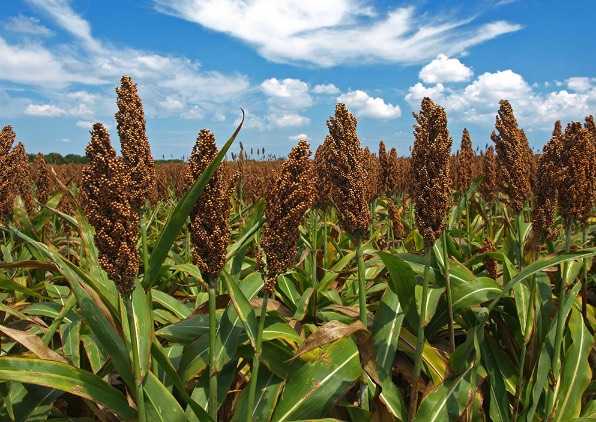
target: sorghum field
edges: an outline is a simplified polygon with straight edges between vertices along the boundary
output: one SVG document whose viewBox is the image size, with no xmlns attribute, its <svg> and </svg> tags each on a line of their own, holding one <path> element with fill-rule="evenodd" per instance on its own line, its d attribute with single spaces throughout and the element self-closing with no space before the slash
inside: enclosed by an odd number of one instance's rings
<svg viewBox="0 0 596 422">
<path fill-rule="evenodd" d="M 135 83 L 125 75 L 116 91 L 116 120 L 121 156 L 104 125 L 96 123 L 91 130 L 85 165 L 49 166 L 40 153 L 30 165 L 22 142 L 15 145 L 15 131 L 8 125 L 0 133 L 0 420 L 113 421 L 270 421 L 322 420 L 331 421 L 482 421 L 566 421 L 596 418 L 596 384 L 592 375 L 596 359 L 593 334 L 596 327 L 595 267 L 596 129 L 592 115 L 564 127 L 558 121 L 541 155 L 534 155 L 508 101 L 500 102 L 490 146 L 476 156 L 467 130 L 454 146 L 444 109 L 426 97 L 414 118 L 412 157 L 403 158 L 381 141 L 378 152 L 361 148 L 355 117 L 340 103 L 326 122 L 330 132 L 315 153 L 301 140 L 283 161 L 250 161 L 244 151 L 224 160 L 242 124 L 218 152 L 213 133 L 202 128 L 187 163 L 155 165 L 145 131 L 145 116 Z"/>
</svg>

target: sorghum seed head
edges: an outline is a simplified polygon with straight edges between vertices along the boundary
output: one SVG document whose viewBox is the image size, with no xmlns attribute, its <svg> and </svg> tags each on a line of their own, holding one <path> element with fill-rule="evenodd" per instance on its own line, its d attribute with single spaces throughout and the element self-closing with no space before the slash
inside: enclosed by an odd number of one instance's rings
<svg viewBox="0 0 596 422">
<path fill-rule="evenodd" d="M 450 191 L 449 162 L 452 143 L 447 126 L 447 116 L 444 109 L 436 104 L 426 96 L 422 101 L 420 114 L 412 113 L 418 123 L 414 128 L 414 147 L 412 151 L 412 174 L 413 196 L 415 203 L 415 216 L 416 224 L 423 238 L 426 247 L 432 247 L 436 239 L 440 236 L 446 225 L 446 215 L 450 205 Z"/>
<path fill-rule="evenodd" d="M 134 281 L 139 268 L 139 254 L 136 246 L 138 230 L 138 214 L 131 204 L 130 187 L 132 183 L 127 168 L 121 158 L 117 158 L 115 151 L 110 142 L 109 134 L 101 123 L 95 123 L 91 132 L 91 140 L 86 149 L 86 154 L 88 162 L 83 171 L 81 186 L 81 201 L 84 213 L 95 230 L 94 238 L 99 254 L 99 263 L 116 285 L 122 294 L 130 294 L 134 287 Z"/>
<path fill-rule="evenodd" d="M 314 187 L 312 175 L 312 163 L 310 159 L 311 151 L 307 142 L 302 139 L 292 150 L 288 156 L 288 160 L 283 163 L 281 168 L 270 181 L 268 190 L 265 196 L 267 205 L 266 212 L 267 225 L 264 230 L 261 245 L 266 257 L 266 272 L 264 276 L 268 281 L 265 287 L 272 293 L 276 278 L 285 272 L 295 262 L 298 243 L 300 236 L 299 228 L 304 214 L 312 204 L 314 193 Z"/>
<path fill-rule="evenodd" d="M 524 131 L 519 128 L 510 103 L 505 100 L 501 100 L 495 126 L 498 134 L 493 131 L 490 138 L 495 144 L 497 155 L 497 166 L 500 174 L 498 179 L 500 190 L 507 196 L 509 204 L 517 214 L 523 210 L 523 202 L 531 195 L 531 187 L 530 183 L 533 155 Z"/>
<path fill-rule="evenodd" d="M 475 160 L 475 155 L 468 130 L 464 128 L 460 147 L 460 151 L 458 155 L 457 154 L 455 177 L 455 187 L 458 192 L 463 193 L 467 192 L 473 179 L 473 167 Z"/>
<path fill-rule="evenodd" d="M 230 236 L 229 217 L 231 204 L 230 199 L 234 185 L 234 179 L 225 178 L 224 169 L 221 164 L 217 169 L 203 190 L 191 213 L 191 240 L 193 247 L 192 255 L 193 261 L 203 275 L 213 280 L 218 278 L 225 264 L 226 250 Z M 196 181 L 216 157 L 218 153 L 214 135 L 207 129 L 202 129 L 199 133 L 191 154 L 186 172 L 186 183 L 188 188 Z"/>
<path fill-rule="evenodd" d="M 372 219 L 366 193 L 366 173 L 363 161 L 363 152 L 356 132 L 357 120 L 355 116 L 350 113 L 345 104 L 337 103 L 334 115 L 327 122 L 329 134 L 324 141 L 329 144 L 328 151 L 329 156 L 328 165 L 330 179 L 334 186 L 332 190 L 332 199 L 338 211 L 340 225 L 355 239 L 365 240 L 369 234 L 369 227 Z"/>
<path fill-rule="evenodd" d="M 149 200 L 155 205 L 157 198 L 157 193 L 154 160 L 152 156 L 148 139 L 146 133 L 146 122 L 141 98 L 139 97 L 136 84 L 134 84 L 131 77 L 126 75 L 121 78 L 120 87 L 116 89 L 118 110 L 115 116 L 117 123 L 117 128 L 121 144 L 123 160 L 128 169 L 132 183 L 131 190 L 131 196 L 134 209 L 139 210 Z"/>
</svg>

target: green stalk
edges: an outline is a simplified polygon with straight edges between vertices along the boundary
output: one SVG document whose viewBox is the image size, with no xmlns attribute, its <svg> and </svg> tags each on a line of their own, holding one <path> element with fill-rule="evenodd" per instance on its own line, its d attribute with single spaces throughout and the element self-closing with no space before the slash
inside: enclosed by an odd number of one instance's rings
<svg viewBox="0 0 596 422">
<path fill-rule="evenodd" d="M 358 238 L 356 241 L 356 257 L 358 268 L 359 300 L 360 320 L 365 327 L 368 328 L 367 321 L 366 294 L 366 288 L 365 271 L 363 255 L 363 246 L 362 239 Z M 367 399 L 368 384 L 365 371 L 363 369 L 360 381 L 360 390 L 359 394 L 360 398 L 360 405 L 362 409 L 368 410 L 368 397 Z"/>
<path fill-rule="evenodd" d="M 252 422 L 253 418 L 252 419 L 256 389 L 259 367 L 260 359 L 262 352 L 262 341 L 265 321 L 267 310 L 267 306 L 269 295 L 269 291 L 265 288 L 261 310 L 261 313 L 259 317 L 259 323 L 256 342 L 256 350 L 253 358 L 251 379 L 250 377 L 249 386 L 248 407 L 246 415 L 246 422 Z"/>
<path fill-rule="evenodd" d="M 556 397 L 560 386 L 559 382 L 561 365 L 560 359 L 565 319 L 563 311 L 565 300 L 565 278 L 568 266 L 568 261 L 564 261 L 560 280 L 559 293 L 559 300 L 558 298 L 559 307 L 557 315 L 557 321 L 552 364 L 553 388 L 548 390 L 547 399 L 547 410 L 546 414 L 549 418 L 553 411 Z M 567 229 L 565 252 L 569 252 L 572 226 L 572 222 L 569 222 Z"/>
<path fill-rule="evenodd" d="M 467 250 L 467 254 L 468 258 L 471 258 L 471 241 L 470 228 L 469 207 L 467 191 L 466 191 L 464 195 L 465 204 L 466 210 L 466 230 Z"/>
<path fill-rule="evenodd" d="M 324 208 L 323 211 L 323 258 L 322 262 L 323 268 L 327 269 L 327 259 L 328 249 L 327 242 L 328 244 L 327 235 L 327 212 Z"/>
<path fill-rule="evenodd" d="M 451 352 L 455 352 L 454 326 L 453 323 L 453 312 L 452 301 L 451 288 L 449 266 L 448 254 L 447 239 L 447 230 L 444 230 L 442 234 L 442 240 L 444 261 L 444 265 L 446 284 L 447 305 L 448 309 L 448 325 L 449 337 Z"/>
<path fill-rule="evenodd" d="M 589 269 L 590 267 L 591 259 L 583 259 L 582 280 L 582 317 L 587 327 L 591 326 L 588 324 L 587 314 L 587 298 L 588 276 Z M 586 246 L 587 234 L 587 225 L 583 227 L 582 240 L 582 245 Z"/>
<path fill-rule="evenodd" d="M 143 387 L 143 381 L 141 375 L 139 355 L 138 345 L 133 314 L 132 298 L 130 293 L 125 296 L 126 309 L 131 340 L 131 344 L 133 359 L 133 366 L 135 382 L 136 401 L 138 413 L 138 422 L 146 422 L 146 414 Z"/>
<path fill-rule="evenodd" d="M 417 409 L 418 397 L 418 391 L 420 379 L 421 367 L 421 360 L 424 344 L 425 343 L 424 330 L 426 315 L 427 298 L 429 287 L 429 274 L 432 248 L 428 246 L 425 246 L 425 257 L 424 276 L 422 298 L 417 338 L 416 351 L 414 363 L 414 382 L 410 401 L 409 414 L 409 421 L 413 421 Z"/>
<path fill-rule="evenodd" d="M 208 282 L 209 318 L 209 389 L 208 412 L 215 422 L 217 420 L 218 403 L 217 388 L 216 355 L 216 288 L 217 278 L 213 277 L 209 277 Z"/>
<path fill-rule="evenodd" d="M 522 391 L 522 382 L 527 351 L 527 347 L 530 341 L 532 335 L 534 319 L 533 306 L 535 301 L 536 289 L 536 277 L 534 273 L 531 279 L 530 292 L 530 296 L 528 304 L 526 322 L 524 332 L 524 340 L 521 348 L 519 362 L 518 380 L 516 385 L 514 401 L 512 422 L 515 422 L 517 418 L 519 407 L 519 403 Z M 537 261 L 539 257 L 538 250 L 536 250 L 534 260 Z"/>
<path fill-rule="evenodd" d="M 312 253 L 311 270 L 311 286 L 314 290 L 309 304 L 310 314 L 315 317 L 316 313 L 316 309 L 317 295 L 316 289 L 317 283 L 317 247 L 318 215 L 318 211 L 315 207 L 311 207 L 311 225 L 310 223 L 312 238 L 312 248 L 311 255 Z"/>
<path fill-rule="evenodd" d="M 517 245 L 518 247 L 516 251 L 519 266 L 518 270 L 521 271 L 523 267 L 523 241 L 522 224 L 523 216 L 522 212 L 518 213 L 516 217 L 517 223 Z"/>
<path fill-rule="evenodd" d="M 359 299 L 360 319 L 365 328 L 367 325 L 367 317 L 366 298 L 366 294 L 365 287 L 366 289 L 365 274 L 364 262 L 363 255 L 363 246 L 362 241 L 359 237 L 356 241 L 356 257 L 358 268 Z"/>
</svg>

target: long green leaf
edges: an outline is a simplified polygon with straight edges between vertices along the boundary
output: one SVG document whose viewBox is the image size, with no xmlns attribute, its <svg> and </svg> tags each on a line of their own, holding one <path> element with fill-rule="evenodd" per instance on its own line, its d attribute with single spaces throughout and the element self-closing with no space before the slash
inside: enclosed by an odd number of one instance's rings
<svg viewBox="0 0 596 422">
<path fill-rule="evenodd" d="M 248 299 L 244 295 L 242 291 L 236 283 L 236 282 L 226 271 L 222 271 L 222 276 L 229 294 L 232 303 L 243 325 L 253 347 L 256 347 L 256 342 L 258 323 L 254 311 Z"/>
<path fill-rule="evenodd" d="M 391 282 L 397 296 L 404 315 L 413 331 L 417 331 L 419 320 L 418 314 L 416 306 L 415 296 L 416 276 L 410 265 L 395 256 L 385 252 L 378 252 L 378 255 L 382 260 L 389 273 Z"/>
<path fill-rule="evenodd" d="M 416 421 L 429 422 L 456 420 L 463 411 L 467 403 L 471 396 L 472 386 L 470 383 L 471 374 L 473 369 L 470 365 L 463 373 L 455 378 L 448 379 L 434 388 L 422 401 L 416 415 Z"/>
<path fill-rule="evenodd" d="M 553 421 L 565 421 L 579 416 L 581 409 L 581 398 L 591 379 L 592 372 L 588 360 L 589 355 L 594 343 L 594 339 L 587 328 L 584 324 L 581 314 L 578 310 L 572 308 L 568 326 L 570 331 L 572 343 L 567 350 L 563 366 L 560 386 L 556 404 L 556 412 Z"/>
<path fill-rule="evenodd" d="M 146 277 L 143 281 L 144 288 L 150 288 L 156 283 L 161 267 L 167 256 L 173 243 L 187 220 L 194 206 L 204 189 L 226 154 L 239 132 L 244 122 L 244 111 L 242 111 L 243 116 L 239 125 L 233 134 L 222 148 L 216 157 L 180 200 L 172 212 L 170 218 L 161 232 L 149 260 L 149 267 L 146 273 Z"/>
<path fill-rule="evenodd" d="M 0 357 L 0 380 L 13 381 L 46 386 L 68 392 L 100 404 L 109 409 L 123 419 L 130 419 L 136 416 L 136 411 L 129 406 L 125 397 L 120 391 L 109 385 L 99 377 L 87 371 L 54 361 L 16 357 Z"/>
<path fill-rule="evenodd" d="M 300 368 L 287 382 L 282 395 L 279 399 L 274 418 L 278 422 L 319 417 L 327 413 L 338 399 L 350 388 L 352 384 L 362 373 L 358 349 L 350 338 L 337 341 L 325 349 L 319 357 L 312 360 Z"/>
<path fill-rule="evenodd" d="M 376 359 L 377 365 L 387 373 L 391 373 L 392 368 L 399 340 L 399 335 L 404 317 L 404 313 L 398 298 L 396 284 L 392 277 L 383 295 L 376 311 L 373 326 L 374 340 Z"/>
<path fill-rule="evenodd" d="M 151 421 L 174 422 L 182 422 L 186 420 L 184 411 L 172 394 L 159 380 L 152 372 L 148 372 L 146 379 L 143 386 L 144 392 L 148 400 L 146 401 L 147 409 L 147 418 Z"/>
<path fill-rule="evenodd" d="M 139 354 L 139 360 L 141 372 L 141 379 L 144 379 L 149 369 L 149 365 L 150 361 L 152 340 L 154 335 L 153 326 L 153 321 L 147 296 L 138 280 L 135 283 L 135 287 L 132 293 L 132 317 L 133 317 L 136 346 Z"/>
</svg>

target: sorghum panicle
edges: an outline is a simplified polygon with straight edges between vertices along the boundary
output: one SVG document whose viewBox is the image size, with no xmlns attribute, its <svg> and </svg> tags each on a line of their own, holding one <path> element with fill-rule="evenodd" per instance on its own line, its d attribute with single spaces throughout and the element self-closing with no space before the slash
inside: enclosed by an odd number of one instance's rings
<svg viewBox="0 0 596 422">
<path fill-rule="evenodd" d="M 116 285 L 122 294 L 128 294 L 134 289 L 134 281 L 139 268 L 139 255 L 136 244 L 139 227 L 138 212 L 132 207 L 130 195 L 132 183 L 127 168 L 122 159 L 118 158 L 110 140 L 109 133 L 101 123 L 95 123 L 91 132 L 91 140 L 86 149 L 86 154 L 88 162 L 83 171 L 81 186 L 81 203 L 85 214 L 96 232 L 94 238 L 99 254 L 99 263 Z"/>
<path fill-rule="evenodd" d="M 367 192 L 367 199 L 369 203 L 375 199 L 380 197 L 383 191 L 382 171 L 379 160 L 373 153 L 372 154 L 367 146 L 363 151 L 363 159 L 366 177 L 366 181 L 365 184 Z"/>
<path fill-rule="evenodd" d="M 532 229 L 532 246 L 538 248 L 545 239 L 554 239 L 558 233 L 554 229 L 555 218 L 559 181 L 561 176 L 559 167 L 560 163 L 560 155 L 562 147 L 562 131 L 560 121 L 557 121 L 551 138 L 543 148 L 543 152 L 539 159 L 538 165 L 537 178 L 534 186 L 533 199 L 533 205 L 531 213 Z"/>
<path fill-rule="evenodd" d="M 510 103 L 506 100 L 501 100 L 495 126 L 498 134 L 493 131 L 490 138 L 495 144 L 497 155 L 497 167 L 499 171 L 499 189 L 507 196 L 509 205 L 513 208 L 514 212 L 519 214 L 522 210 L 524 200 L 530 197 L 531 191 L 531 186 L 530 182 L 532 169 L 533 155 L 523 130 L 519 128 Z"/>
<path fill-rule="evenodd" d="M 222 166 L 220 165 L 203 190 L 190 215 L 191 223 L 190 235 L 193 247 L 192 254 L 194 263 L 207 278 L 216 279 L 222 271 L 226 257 L 226 250 L 230 236 L 229 217 L 231 204 L 230 199 L 234 186 L 234 179 L 226 178 Z M 199 133 L 191 154 L 185 176 L 187 189 L 195 182 L 216 157 L 218 153 L 214 135 L 207 129 L 201 129 Z"/>
<path fill-rule="evenodd" d="M 489 146 L 484 154 L 482 162 L 482 169 L 483 179 L 479 187 L 480 192 L 488 204 L 492 204 L 496 199 L 498 192 L 496 169 L 496 163 L 493 146 Z"/>
<path fill-rule="evenodd" d="M 3 171 L 0 171 L 0 223 L 4 220 L 4 215 L 12 215 L 12 210 L 14 198 L 13 174 L 14 172 L 10 151 L 13 145 L 16 135 L 11 126 L 5 126 L 0 133 L 0 167 Z"/>
<path fill-rule="evenodd" d="M 432 247 L 436 239 L 440 236 L 446 225 L 446 217 L 450 204 L 450 191 L 449 162 L 452 143 L 447 126 L 447 116 L 443 108 L 434 104 L 430 98 L 426 97 L 422 101 L 420 114 L 412 113 L 418 124 L 414 126 L 414 147 L 412 151 L 412 174 L 413 196 L 415 203 L 415 216 L 416 224 L 423 238 L 426 247 Z"/>
<path fill-rule="evenodd" d="M 459 153 L 457 156 L 455 178 L 455 188 L 460 193 L 465 193 L 469 188 L 473 179 L 473 166 L 475 162 L 475 155 L 468 130 L 464 127 Z"/>
<path fill-rule="evenodd" d="M 267 205 L 265 213 L 267 224 L 263 232 L 261 246 L 266 256 L 266 271 L 264 275 L 266 279 L 266 288 L 272 293 L 276 278 L 285 272 L 295 262 L 298 243 L 300 236 L 299 227 L 305 213 L 312 204 L 314 193 L 314 185 L 312 175 L 311 151 L 307 142 L 302 139 L 292 150 L 280 170 L 270 180 L 268 190 L 265 196 Z"/>
<path fill-rule="evenodd" d="M 387 202 L 387 208 L 389 217 L 391 221 L 394 235 L 398 238 L 403 237 L 405 230 L 404 226 L 401 220 L 401 216 L 402 208 L 398 208 L 394 201 L 388 197 Z"/>
<path fill-rule="evenodd" d="M 37 201 L 42 204 L 46 203 L 48 199 L 50 190 L 50 181 L 48 167 L 45 157 L 42 153 L 38 153 L 34 159 L 35 178 L 36 192 Z"/>
<path fill-rule="evenodd" d="M 333 202 L 338 211 L 340 225 L 355 239 L 365 240 L 369 234 L 369 227 L 372 219 L 366 193 L 366 173 L 363 162 L 363 152 L 356 132 L 357 120 L 348 110 L 345 104 L 337 103 L 334 116 L 329 118 L 327 125 L 330 131 L 325 140 L 329 145 L 328 153 L 329 157 L 328 165 L 330 179 L 334 186 L 332 190 Z"/>
<path fill-rule="evenodd" d="M 329 174 L 329 163 L 328 165 L 329 156 L 328 152 L 329 146 L 329 142 L 323 142 L 316 150 L 313 162 L 313 177 L 315 181 L 316 187 L 314 195 L 313 205 L 317 208 L 323 210 L 332 206 L 332 195 L 333 183 L 330 179 Z"/>
<path fill-rule="evenodd" d="M 13 184 L 16 193 L 20 195 L 25 205 L 27 212 L 32 213 L 33 208 L 32 181 L 28 157 L 24 146 L 22 142 L 19 142 L 13 149 L 10 154 L 12 163 L 13 179 Z"/>
<path fill-rule="evenodd" d="M 498 265 L 496 260 L 489 257 L 485 257 L 484 262 L 487 276 L 497 281 L 498 273 Z M 480 251 L 481 253 L 492 252 L 498 251 L 493 242 L 488 238 L 483 238 L 483 246 Z"/>
<path fill-rule="evenodd" d="M 123 160 L 128 169 L 132 183 L 131 190 L 132 203 L 135 210 L 139 210 L 148 200 L 154 205 L 157 200 L 157 193 L 154 161 L 152 156 L 148 139 L 146 133 L 146 122 L 141 98 L 139 97 L 136 84 L 134 84 L 130 76 L 121 77 L 120 87 L 116 89 L 118 110 L 115 115 L 117 123 L 117 130 L 119 135 Z"/>
<path fill-rule="evenodd" d="M 584 226 L 590 216 L 596 196 L 596 146 L 591 140 L 591 133 L 578 122 L 573 122 L 567 125 L 562 140 L 560 167 L 561 175 L 558 193 L 558 201 L 560 213 L 566 226 L 573 222 L 577 222 Z"/>
</svg>

